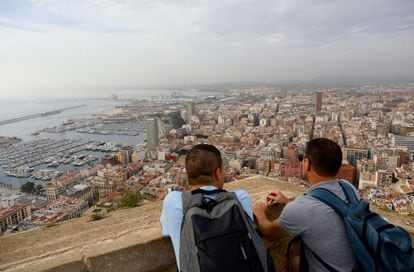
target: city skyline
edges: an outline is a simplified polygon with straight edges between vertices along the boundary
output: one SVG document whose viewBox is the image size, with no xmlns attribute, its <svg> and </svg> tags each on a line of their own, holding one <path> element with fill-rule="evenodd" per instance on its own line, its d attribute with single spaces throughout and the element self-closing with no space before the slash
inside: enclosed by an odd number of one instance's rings
<svg viewBox="0 0 414 272">
<path fill-rule="evenodd" d="M 295 1 L 262 1 L 259 6 L 256 1 L 175 1 L 97 1 L 91 2 L 38 0 L 6 1 L 0 4 L 0 32 L 2 39 L 0 46 L 0 72 L 3 76 L 0 86 L 0 94 L 4 98 L 40 97 L 78 95 L 91 92 L 104 93 L 99 88 L 116 88 L 122 86 L 156 86 L 180 84 L 209 84 L 221 82 L 301 80 L 324 76 L 368 76 L 413 78 L 414 52 L 409 45 L 414 44 L 414 4 L 410 1 Z"/>
</svg>

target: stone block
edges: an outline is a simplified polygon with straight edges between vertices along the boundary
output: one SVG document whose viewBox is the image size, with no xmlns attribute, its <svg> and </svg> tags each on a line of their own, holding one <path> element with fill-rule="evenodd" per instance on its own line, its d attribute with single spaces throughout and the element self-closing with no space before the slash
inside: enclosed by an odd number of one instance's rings
<svg viewBox="0 0 414 272">
<path fill-rule="evenodd" d="M 88 265 L 88 272 L 106 272 L 121 271 L 125 272 L 148 271 L 168 271 L 171 269 L 175 269 L 175 261 L 174 252 L 169 238 L 160 238 L 148 242 L 127 247 L 101 255 L 86 258 L 86 262 Z"/>
</svg>

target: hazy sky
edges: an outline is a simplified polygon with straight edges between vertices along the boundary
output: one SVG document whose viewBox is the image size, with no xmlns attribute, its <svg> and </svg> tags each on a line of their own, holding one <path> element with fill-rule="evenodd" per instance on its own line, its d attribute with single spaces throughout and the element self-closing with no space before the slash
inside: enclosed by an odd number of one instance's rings
<svg viewBox="0 0 414 272">
<path fill-rule="evenodd" d="M 0 0 L 0 97 L 32 96 L 36 94 L 68 94 L 70 90 L 94 87 L 121 86 L 148 86 L 152 85 L 264 80 L 271 81 L 290 79 L 303 79 L 321 76 L 337 75 L 414 76 L 414 1 L 410 0 L 313 0 L 255 0 L 203 0 L 199 1 L 163 0 Z"/>
</svg>

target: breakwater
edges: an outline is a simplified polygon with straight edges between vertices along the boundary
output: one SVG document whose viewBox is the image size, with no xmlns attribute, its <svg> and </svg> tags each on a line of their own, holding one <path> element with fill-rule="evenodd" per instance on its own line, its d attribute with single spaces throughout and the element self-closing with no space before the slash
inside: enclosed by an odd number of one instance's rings
<svg viewBox="0 0 414 272">
<path fill-rule="evenodd" d="M 58 114 L 64 111 L 77 108 L 87 106 L 85 105 L 79 105 L 77 106 L 69 107 L 51 111 L 47 111 L 35 114 L 28 115 L 20 117 L 0 121 L 0 126 L 4 125 L 18 122 L 28 120 L 37 118 L 41 117 L 45 117 L 51 115 Z"/>
</svg>

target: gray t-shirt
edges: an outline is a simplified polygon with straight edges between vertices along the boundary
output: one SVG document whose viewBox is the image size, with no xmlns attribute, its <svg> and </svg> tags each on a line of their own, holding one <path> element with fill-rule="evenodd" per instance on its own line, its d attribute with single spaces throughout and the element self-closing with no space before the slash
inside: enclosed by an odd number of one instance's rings
<svg viewBox="0 0 414 272">
<path fill-rule="evenodd" d="M 338 271 L 351 271 L 356 262 L 356 258 L 354 254 L 344 226 L 343 219 L 331 208 L 317 199 L 307 195 L 296 197 L 298 198 L 286 205 L 281 214 L 280 221 L 283 228 L 293 237 L 300 236 L 306 245 L 305 249 L 305 253 L 309 266 L 309 271 L 328 271 L 313 255 L 308 248 L 309 248 L 325 262 Z M 338 181 L 330 181 L 320 183 L 311 187 L 308 192 L 315 188 L 326 188 L 342 199 L 346 201 L 346 197 Z"/>
</svg>

